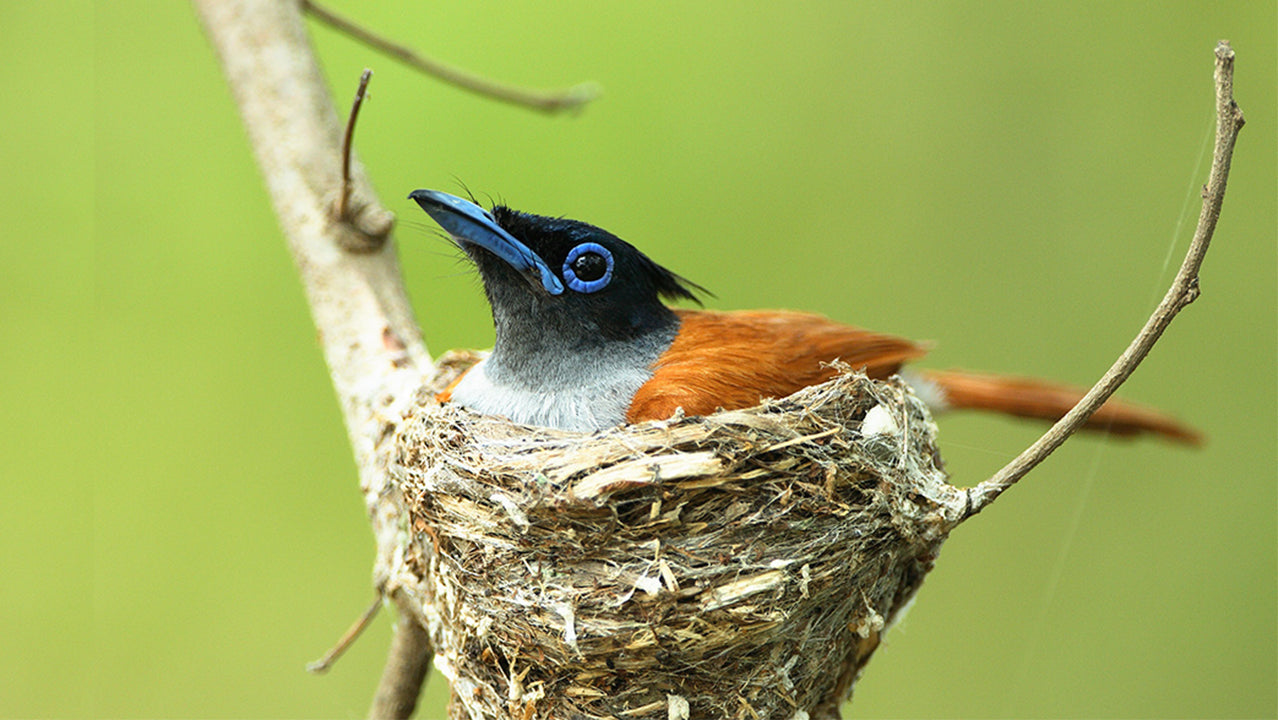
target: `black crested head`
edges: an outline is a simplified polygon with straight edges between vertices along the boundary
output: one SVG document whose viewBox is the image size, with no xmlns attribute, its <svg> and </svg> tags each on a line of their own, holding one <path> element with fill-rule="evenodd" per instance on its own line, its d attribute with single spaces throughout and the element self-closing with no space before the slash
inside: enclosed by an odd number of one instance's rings
<svg viewBox="0 0 1280 720">
<path fill-rule="evenodd" d="M 534 314 L 529 319 L 543 324 L 543 329 L 564 331 L 573 326 L 588 334 L 579 336 L 576 341 L 590 344 L 590 334 L 601 340 L 627 340 L 675 325 L 674 315 L 661 300 L 699 300 L 695 293 L 706 290 L 656 263 L 638 249 L 604 229 L 580 221 L 523 213 L 504 206 L 495 206 L 491 213 L 498 226 L 533 251 L 563 283 L 564 291 L 553 295 L 537 283 L 517 281 L 518 271 L 496 255 L 480 247 L 468 246 L 467 250 L 480 271 L 501 334 L 507 313 L 524 316 L 526 308 Z"/>
<path fill-rule="evenodd" d="M 661 266 L 633 246 L 605 230 L 583 222 L 524 213 L 499 205 L 488 212 L 471 202 L 437 191 L 419 190 L 409 195 L 455 239 L 477 266 L 492 309 L 497 333 L 495 355 L 537 354 L 557 348 L 583 349 L 660 334 L 674 336 L 679 321 L 662 300 L 698 300 L 695 293 L 707 291 Z"/>
</svg>

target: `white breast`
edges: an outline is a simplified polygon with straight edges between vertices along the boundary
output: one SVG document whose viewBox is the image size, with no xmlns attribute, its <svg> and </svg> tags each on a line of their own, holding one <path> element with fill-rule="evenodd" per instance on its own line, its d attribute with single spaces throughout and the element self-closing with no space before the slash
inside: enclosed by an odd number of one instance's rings
<svg viewBox="0 0 1280 720">
<path fill-rule="evenodd" d="M 537 388 L 522 387 L 515 384 L 495 382 L 486 370 L 487 357 L 471 369 L 453 390 L 452 401 L 478 412 L 504 416 L 517 423 L 586 432 L 604 429 L 624 423 L 627 410 L 635 393 L 652 376 L 646 366 L 616 367 L 602 373 L 598 364 L 588 381 L 580 377 L 544 378 Z"/>
</svg>

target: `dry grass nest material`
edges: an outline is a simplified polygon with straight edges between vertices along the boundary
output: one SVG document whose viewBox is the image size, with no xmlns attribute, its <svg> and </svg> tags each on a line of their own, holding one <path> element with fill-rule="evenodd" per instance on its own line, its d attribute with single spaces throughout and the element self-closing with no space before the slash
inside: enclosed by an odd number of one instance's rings
<svg viewBox="0 0 1280 720">
<path fill-rule="evenodd" d="M 911 599 L 964 508 L 963 493 L 946 483 L 935 445 L 936 428 L 923 404 L 899 381 L 878 382 L 846 368 L 830 382 L 745 410 L 631 426 L 588 435 L 529 428 L 425 399 L 399 429 L 396 473 L 405 506 L 404 560 L 396 586 L 421 613 L 437 652 L 436 665 L 454 686 L 451 716 L 471 718 L 779 718 L 834 717 L 883 632 Z M 475 356 L 453 355 L 436 383 L 445 383 Z"/>
</svg>

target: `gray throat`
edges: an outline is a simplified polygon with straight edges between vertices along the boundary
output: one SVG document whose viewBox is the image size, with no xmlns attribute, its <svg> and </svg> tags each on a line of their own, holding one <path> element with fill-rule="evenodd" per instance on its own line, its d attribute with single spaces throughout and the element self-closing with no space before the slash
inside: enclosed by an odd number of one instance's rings
<svg viewBox="0 0 1280 720">
<path fill-rule="evenodd" d="M 579 348 L 523 346 L 510 352 L 499 343 L 492 355 L 474 366 L 453 390 L 452 401 L 478 412 L 504 416 L 516 423 L 583 432 L 600 430 L 623 424 L 632 399 L 640 387 L 652 377 L 652 365 L 674 340 L 677 327 L 659 329 L 632 340 L 601 342 Z"/>
</svg>

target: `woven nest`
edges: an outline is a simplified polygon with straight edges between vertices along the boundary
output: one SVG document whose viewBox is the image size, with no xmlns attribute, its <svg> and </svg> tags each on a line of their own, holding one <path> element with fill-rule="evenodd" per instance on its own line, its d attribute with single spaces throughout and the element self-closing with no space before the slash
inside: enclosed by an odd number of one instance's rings
<svg viewBox="0 0 1280 720">
<path fill-rule="evenodd" d="M 406 530 L 396 591 L 420 617 L 434 644 L 437 668 L 453 683 L 453 718 L 834 718 L 887 626 L 903 611 L 934 562 L 940 545 L 963 511 L 963 494 L 945 482 L 935 444 L 936 428 L 923 404 L 899 381 L 877 382 L 845 368 L 834 380 L 755 408 L 630 426 L 588 435 L 529 428 L 425 399 L 398 430 L 396 468 Z M 454 353 L 436 383 L 445 383 L 476 357 Z"/>
</svg>

